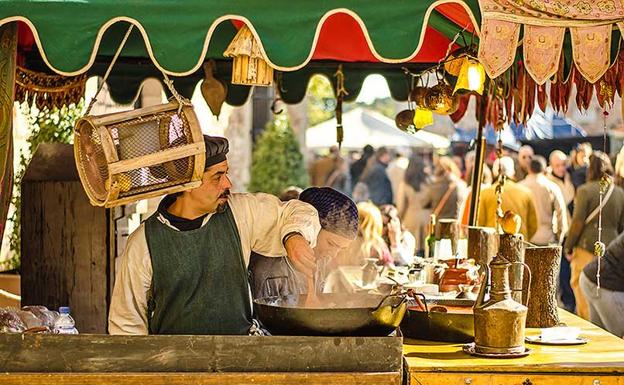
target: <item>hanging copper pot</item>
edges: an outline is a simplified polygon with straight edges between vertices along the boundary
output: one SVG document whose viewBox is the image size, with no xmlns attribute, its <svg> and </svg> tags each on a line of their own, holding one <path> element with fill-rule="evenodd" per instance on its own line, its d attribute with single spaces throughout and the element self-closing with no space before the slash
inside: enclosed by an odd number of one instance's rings
<svg viewBox="0 0 624 385">
<path fill-rule="evenodd" d="M 453 95 L 453 88 L 448 85 L 443 83 L 440 83 L 428 90 L 426 97 L 426 107 L 437 114 L 446 115 L 454 113 L 458 107 L 458 96 Z"/>
<path fill-rule="evenodd" d="M 418 87 L 414 87 L 410 94 L 410 100 L 414 102 L 418 108 L 419 107 L 425 108 L 426 106 L 426 96 L 429 90 L 429 89 L 425 87 L 417 86 Z"/>
<path fill-rule="evenodd" d="M 407 130 L 410 125 L 413 125 L 414 115 L 414 110 L 408 109 L 400 112 L 396 115 L 395 119 L 395 123 L 398 128 L 402 130 Z"/>
</svg>

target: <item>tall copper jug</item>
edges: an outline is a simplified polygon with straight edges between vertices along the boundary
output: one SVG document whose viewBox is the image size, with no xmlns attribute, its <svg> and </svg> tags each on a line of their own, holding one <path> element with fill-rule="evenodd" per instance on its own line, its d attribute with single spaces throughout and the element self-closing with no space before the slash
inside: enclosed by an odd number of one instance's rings
<svg viewBox="0 0 624 385">
<path fill-rule="evenodd" d="M 509 270 L 512 264 L 498 254 L 490 263 L 489 268 L 491 275 L 491 283 L 489 300 L 484 303 L 485 293 L 488 285 L 487 274 L 483 275 L 481 287 L 475 304 L 474 311 L 475 351 L 479 353 L 490 354 L 516 354 L 524 352 L 525 325 L 528 310 L 526 304 L 517 303 L 512 297 L 509 280 Z M 523 263 L 529 284 L 525 287 L 530 287 L 530 271 Z M 528 290 L 524 297 L 528 301 L 529 294 Z"/>
</svg>

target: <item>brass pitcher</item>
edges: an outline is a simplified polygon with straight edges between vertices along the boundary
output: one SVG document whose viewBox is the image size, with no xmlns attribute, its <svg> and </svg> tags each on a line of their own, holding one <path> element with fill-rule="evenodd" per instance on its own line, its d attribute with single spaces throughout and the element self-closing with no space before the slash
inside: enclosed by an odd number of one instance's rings
<svg viewBox="0 0 624 385">
<path fill-rule="evenodd" d="M 512 298 L 509 280 L 509 269 L 512 264 L 500 256 L 496 256 L 489 265 L 491 276 L 490 299 L 484 303 L 485 293 L 488 285 L 487 274 L 482 274 L 482 284 L 474 308 L 475 352 L 489 354 L 518 354 L 524 352 L 525 325 L 528 309 L 526 305 L 528 301 L 531 276 L 528 267 L 523 263 L 528 281 L 524 304 L 518 303 Z"/>
</svg>

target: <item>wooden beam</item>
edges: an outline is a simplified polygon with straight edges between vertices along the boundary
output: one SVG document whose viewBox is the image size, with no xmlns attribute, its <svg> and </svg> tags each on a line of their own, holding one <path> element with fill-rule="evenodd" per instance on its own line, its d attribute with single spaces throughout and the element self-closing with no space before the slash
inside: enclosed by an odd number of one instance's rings
<svg viewBox="0 0 624 385">
<path fill-rule="evenodd" d="M 398 337 L 305 337 L 283 336 L 260 337 L 246 336 L 199 336 L 154 335 L 148 336 L 72 335 L 38 335 L 0 334 L 0 372 L 80 372 L 85 373 L 108 372 L 327 372 L 400 372 L 402 368 L 402 339 Z"/>
<path fill-rule="evenodd" d="M 13 152 L 12 125 L 13 107 L 15 83 L 17 40 L 17 22 L 6 24 L 0 27 L 0 240 L 3 235 L 13 188 Z"/>
<path fill-rule="evenodd" d="M 237 385 L 291 385 L 295 384 L 308 385 L 401 385 L 401 372 L 373 373 L 364 373 L 352 372 L 350 373 L 94 373 L 90 374 L 66 373 L 33 374 L 27 373 L 0 374 L 0 383 L 4 385 L 21 385 L 44 384 L 67 385 L 161 385 L 220 385 L 224 384 Z"/>
</svg>

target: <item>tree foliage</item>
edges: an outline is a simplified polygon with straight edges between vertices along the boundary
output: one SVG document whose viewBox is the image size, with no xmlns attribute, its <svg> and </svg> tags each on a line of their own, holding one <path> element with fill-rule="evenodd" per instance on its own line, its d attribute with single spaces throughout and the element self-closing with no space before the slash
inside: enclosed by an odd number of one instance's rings
<svg viewBox="0 0 624 385">
<path fill-rule="evenodd" d="M 9 219 L 12 223 L 12 231 L 9 237 L 10 247 L 12 254 L 11 258 L 4 262 L 3 270 L 19 269 L 20 262 L 21 198 L 21 183 L 26 169 L 39 143 L 56 142 L 73 144 L 73 128 L 76 120 L 82 116 L 84 111 L 84 104 L 82 100 L 78 105 L 73 104 L 59 108 L 38 110 L 34 105 L 30 106 L 25 103 L 21 105 L 21 109 L 26 115 L 30 134 L 27 140 L 28 146 L 26 150 L 20 152 L 20 164 L 15 173 L 13 193 L 11 201 L 14 209 Z"/>
<path fill-rule="evenodd" d="M 289 186 L 307 187 L 308 177 L 299 144 L 289 123 L 287 116 L 283 114 L 278 116 L 271 122 L 260 136 L 253 152 L 253 158 L 251 172 L 251 180 L 247 190 L 253 192 L 265 192 L 277 195 Z"/>
</svg>

